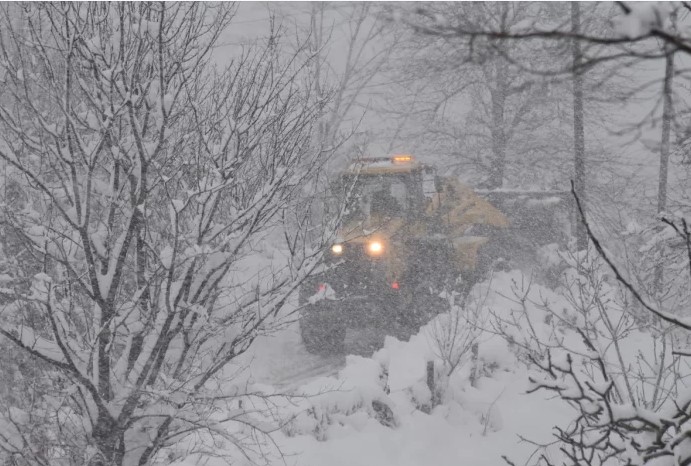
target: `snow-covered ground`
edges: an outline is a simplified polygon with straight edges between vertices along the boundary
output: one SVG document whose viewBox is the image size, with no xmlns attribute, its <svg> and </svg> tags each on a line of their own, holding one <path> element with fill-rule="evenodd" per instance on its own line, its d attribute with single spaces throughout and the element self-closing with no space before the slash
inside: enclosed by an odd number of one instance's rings
<svg viewBox="0 0 691 466">
<path fill-rule="evenodd" d="M 346 367 L 335 377 L 326 377 L 312 381 L 301 389 L 303 393 L 315 393 L 330 388 L 337 389 L 308 401 L 310 411 L 303 410 L 277 437 L 289 464 L 312 466 L 330 465 L 339 466 L 488 465 L 505 464 L 500 456 L 505 455 L 520 464 L 535 451 L 535 447 L 519 438 L 518 433 L 533 441 L 549 443 L 551 426 L 557 421 L 563 421 L 568 412 L 538 395 L 525 395 L 528 386 L 526 369 L 503 367 L 488 377 L 481 377 L 473 388 L 468 381 L 468 371 L 461 371 L 448 382 L 452 388 L 441 403 L 429 413 L 425 412 L 431 396 L 425 382 L 425 359 L 427 343 L 425 335 L 418 335 L 408 344 L 389 339 L 385 348 L 370 358 L 348 356 Z M 374 400 L 381 401 L 391 409 L 393 420 L 390 426 L 372 406 Z M 385 382 L 381 377 L 383 367 L 387 368 L 390 392 L 386 394 Z"/>
<path fill-rule="evenodd" d="M 308 353 L 302 342 L 298 323 L 294 322 L 286 328 L 272 335 L 259 337 L 253 345 L 250 352 L 242 357 L 235 366 L 241 365 L 246 367 L 244 376 L 252 382 L 276 387 L 283 389 L 296 389 L 315 378 L 336 375 L 346 364 L 346 355 L 321 356 Z M 381 345 L 382 336 L 376 331 L 364 329 L 360 330 L 347 330 L 345 345 L 346 354 L 350 355 L 371 356 L 374 350 Z"/>
<path fill-rule="evenodd" d="M 523 464 L 536 453 L 536 443 L 552 442 L 552 427 L 556 424 L 564 425 L 574 415 L 569 407 L 541 392 L 529 394 L 528 370 L 517 358 L 504 340 L 496 335 L 484 334 L 480 339 L 477 367 L 468 358 L 450 377 L 446 377 L 442 361 L 436 355 L 431 323 L 405 343 L 388 336 L 383 349 L 367 354 L 368 334 L 348 333 L 347 346 L 350 351 L 362 354 L 323 358 L 307 353 L 301 342 L 297 323 L 270 337 L 262 337 L 245 360 L 247 381 L 253 390 L 271 395 L 288 393 L 295 396 L 271 398 L 270 404 L 260 409 L 274 430 L 265 451 L 270 452 L 268 464 L 306 466 L 350 466 L 461 465 L 484 466 L 508 464 L 502 459 L 504 455 L 517 464 Z M 491 293 L 485 300 L 488 306 L 511 306 L 510 285 L 522 276 L 514 271 L 494 280 Z M 432 395 L 427 384 L 427 361 L 434 361 L 438 403 L 431 407 Z M 219 458 L 206 460 L 200 464 L 214 465 L 229 464 L 222 456 L 232 451 L 232 444 L 216 443 Z M 180 466 L 199 464 L 197 457 L 193 456 L 173 464 Z M 471 385 L 471 371 L 475 368 L 479 375 Z"/>
</svg>

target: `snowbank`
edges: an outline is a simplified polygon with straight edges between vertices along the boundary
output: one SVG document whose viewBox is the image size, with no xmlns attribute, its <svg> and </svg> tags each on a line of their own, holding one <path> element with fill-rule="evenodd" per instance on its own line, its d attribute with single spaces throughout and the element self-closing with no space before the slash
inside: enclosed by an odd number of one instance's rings
<svg viewBox="0 0 691 466">
<path fill-rule="evenodd" d="M 567 419 L 573 413 L 557 402 L 547 400 L 539 394 L 528 395 L 528 370 L 518 362 L 499 337 L 485 338 L 480 343 L 479 358 L 488 368 L 472 387 L 469 381 L 470 367 L 465 365 L 447 378 L 443 377 L 441 362 L 435 359 L 427 326 L 407 343 L 388 336 L 384 347 L 371 357 L 347 356 L 345 367 L 333 376 L 315 378 L 295 391 L 296 397 L 286 400 L 275 400 L 275 423 L 281 427 L 272 436 L 284 456 L 272 456 L 267 463 L 307 466 L 418 466 L 424 464 L 439 466 L 465 464 L 494 466 L 503 463 L 502 454 L 519 462 L 532 454 L 536 447 L 520 441 L 518 434 L 535 441 L 551 441 L 551 426 Z M 426 382 L 426 365 L 429 360 L 435 360 L 437 383 L 443 384 L 440 403 L 430 410 L 432 397 Z M 193 456 L 173 464 L 180 466 L 197 465 L 199 457 Z M 211 459 L 203 463 L 210 466 L 227 464 L 223 458 Z M 262 386 L 264 393 L 279 393 L 275 387 Z"/>
<path fill-rule="evenodd" d="M 581 364 L 598 351 L 605 361 L 612 360 L 611 347 L 603 345 L 592 351 L 586 348 L 577 330 L 586 325 L 601 325 L 602 319 L 589 323 L 587 314 L 580 314 L 568 297 L 570 292 L 567 284 L 558 292 L 537 284 L 519 271 L 497 273 L 490 281 L 477 285 L 467 306 L 478 310 L 483 328 L 477 340 L 476 359 L 468 357 L 450 374 L 435 345 L 434 327 L 449 316 L 440 316 L 405 343 L 388 336 L 383 348 L 369 357 L 347 356 L 340 370 L 326 370 L 323 376 L 311 373 L 307 383 L 292 385 L 290 398 L 274 398 L 268 411 L 259 410 L 274 427 L 270 445 L 284 456 L 270 456 L 265 464 L 284 464 L 306 466 L 390 466 L 433 464 L 438 466 L 466 464 L 476 466 L 505 464 L 502 455 L 521 465 L 536 452 L 536 444 L 553 443 L 553 426 L 567 426 L 577 412 L 545 390 L 526 395 L 531 386 L 528 379 L 537 373 L 525 365 L 526 356 L 543 354 L 551 347 L 554 362 L 566 354 L 560 345 L 578 353 Z M 567 269 L 564 275 L 580 293 L 580 298 L 590 300 L 589 293 L 596 291 L 607 300 L 606 314 L 613 323 L 624 325 L 629 317 L 617 303 L 617 288 L 608 284 L 606 274 L 593 274 L 594 284 L 574 275 Z M 623 336 L 620 346 L 626 359 L 654 353 L 654 337 L 632 325 Z M 268 341 L 253 363 L 262 366 L 261 354 L 282 360 L 288 367 L 296 363 L 290 354 L 290 347 L 299 345 L 296 340 L 282 338 L 273 349 Z M 433 394 L 427 384 L 427 365 L 431 360 L 434 366 L 435 381 Z M 267 394 L 279 394 L 285 387 L 264 385 L 253 388 Z M 198 464 L 193 457 L 176 465 Z M 227 464 L 221 459 L 203 464 Z"/>
<path fill-rule="evenodd" d="M 503 464 L 502 454 L 519 462 L 533 453 L 535 447 L 519 440 L 518 434 L 535 441 L 551 441 L 551 426 L 569 419 L 570 410 L 537 394 L 525 395 L 528 385 L 528 370 L 516 360 L 500 337 L 486 338 L 481 341 L 478 353 L 482 365 L 486 367 L 485 374 L 479 377 L 474 388 L 469 381 L 470 367 L 465 366 L 446 379 L 441 372 L 441 361 L 435 360 L 428 325 L 408 342 L 402 342 L 390 337 L 386 338 L 385 347 L 370 358 L 348 357 L 345 367 L 337 376 L 316 380 L 299 390 L 308 397 L 292 414 L 296 417 L 283 428 L 277 440 L 286 454 L 295 456 L 289 458 L 288 463 L 303 466 L 368 466 L 447 465 L 470 464 L 479 466 Z M 429 410 L 432 396 L 426 382 L 426 365 L 429 360 L 435 361 L 437 383 L 442 384 L 440 404 Z"/>
</svg>

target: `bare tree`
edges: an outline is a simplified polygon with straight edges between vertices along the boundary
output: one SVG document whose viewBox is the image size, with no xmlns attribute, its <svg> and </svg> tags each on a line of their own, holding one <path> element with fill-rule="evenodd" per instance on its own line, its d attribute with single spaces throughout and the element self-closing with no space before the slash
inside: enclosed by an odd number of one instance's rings
<svg viewBox="0 0 691 466">
<path fill-rule="evenodd" d="M 400 83 L 390 102 L 392 113 L 401 108 L 401 94 L 413 100 L 410 111 L 406 108 L 401 117 L 412 121 L 408 126 L 412 139 L 424 138 L 423 150 L 434 151 L 445 157 L 456 172 L 471 176 L 490 188 L 543 184 L 548 190 L 555 181 L 565 178 L 563 167 L 569 148 L 555 142 L 563 129 L 557 103 L 563 96 L 557 81 L 526 72 L 521 61 L 562 60 L 563 51 L 552 52 L 542 48 L 536 50 L 522 44 L 496 40 L 466 41 L 459 37 L 422 34 L 413 27 L 406 47 L 401 47 L 398 56 L 398 76 Z M 488 24 L 500 30 L 512 31 L 533 17 L 550 13 L 543 3 L 476 3 L 463 4 L 444 3 L 424 6 L 425 14 L 446 24 L 461 23 L 468 28 Z"/>
<path fill-rule="evenodd" d="M 471 356 L 474 360 L 469 361 L 476 365 L 477 347 L 482 330 L 486 326 L 485 317 L 482 312 L 486 296 L 478 296 L 474 295 L 468 299 L 462 299 L 460 303 L 456 303 L 455 299 L 461 297 L 455 294 L 447 296 L 449 310 L 431 321 L 428 338 L 435 355 L 443 362 L 446 378 L 468 361 Z"/>
<path fill-rule="evenodd" d="M 684 46 L 687 34 L 674 26 L 673 21 L 667 21 L 670 11 L 677 10 L 680 24 L 689 21 L 685 4 L 637 5 L 622 2 L 617 4 L 540 4 L 542 15 L 535 14 L 507 28 L 491 21 L 475 22 L 444 13 L 434 6 L 424 5 L 413 8 L 400 20 L 419 35 L 436 44 L 454 44 L 458 52 L 479 60 L 487 57 L 486 48 L 493 43 L 501 57 L 527 74 L 548 78 L 551 87 L 572 101 L 567 106 L 565 101 L 553 100 L 554 105 L 575 109 L 570 115 L 560 112 L 563 125 L 560 132 L 549 132 L 548 126 L 540 129 L 568 153 L 574 153 L 575 167 L 562 174 L 562 181 L 568 177 L 574 179 L 580 198 L 586 201 L 584 180 L 588 180 L 588 208 L 597 218 L 596 228 L 608 229 L 608 234 L 614 236 L 630 222 L 623 218 L 621 207 L 627 207 L 630 212 L 645 210 L 647 215 L 651 214 L 655 204 L 644 198 L 639 185 L 645 181 L 640 164 L 631 160 L 629 147 L 639 151 L 643 132 L 654 127 L 664 113 L 660 79 L 647 79 L 643 77 L 650 65 L 690 49 Z M 641 118 L 620 114 L 622 118 L 613 118 L 612 113 L 652 92 L 650 107 Z M 680 205 L 675 199 L 685 198 L 684 170 L 676 170 L 672 175 L 677 185 L 670 189 L 670 202 Z M 579 248 L 583 248 L 585 236 L 579 222 L 573 221 Z M 607 147 L 598 142 L 598 138 L 615 136 L 618 142 Z M 548 166 L 550 172 L 556 172 L 541 158 L 532 168 L 534 173 L 539 173 L 541 167 Z M 679 83 L 674 103 L 676 107 L 683 106 L 682 87 Z M 687 71 L 679 68 L 674 73 L 674 80 L 684 81 Z M 683 134 L 686 123 L 672 119 L 678 134 Z M 573 128 L 574 139 L 564 137 L 566 123 Z M 531 53 L 523 55 L 510 52 L 523 47 Z M 581 134 L 591 134 L 587 149 Z M 563 163 L 551 146 L 547 146 L 555 159 Z M 568 18 L 568 7 L 579 17 Z M 526 158 L 533 161 L 536 151 L 530 151 Z M 677 148 L 676 153 L 681 154 L 685 149 Z M 651 152 L 659 150 L 656 143 Z M 471 134 L 461 134 L 470 140 Z"/>
<path fill-rule="evenodd" d="M 280 325 L 289 296 L 315 266 L 320 245 L 308 239 L 310 202 L 304 200 L 304 182 L 315 174 L 326 156 L 311 137 L 325 101 L 313 93 L 313 83 L 303 77 L 309 60 L 281 57 L 276 30 L 262 46 L 250 48 L 220 72 L 209 61 L 210 48 L 233 17 L 233 5 L 190 3 L 46 3 L 3 7 L 0 70 L 4 80 L 0 93 L 0 158 L 7 165 L 10 177 L 21 180 L 30 197 L 24 208 L 3 211 L 3 228 L 15 237 L 41 268 L 1 307 L 2 337 L 50 369 L 55 404 L 51 421 L 58 427 L 49 447 L 37 453 L 40 440 L 27 434 L 22 416 L 14 416 L 11 432 L 0 439 L 0 447 L 35 464 L 48 464 L 70 456 L 75 464 L 146 464 L 164 447 L 200 430 L 219 436 L 212 414 L 220 402 L 232 402 L 243 396 L 242 390 L 218 379 L 225 367 L 248 349 L 258 335 L 268 333 Z M 223 421 L 245 425 L 255 433 L 244 437 L 227 434 L 226 439 L 247 455 L 246 445 L 267 429 L 255 424 L 250 413 L 241 409 Z"/>
<path fill-rule="evenodd" d="M 315 84 L 315 94 L 329 97 L 318 126 L 317 135 L 323 146 L 335 150 L 338 154 L 333 160 L 334 164 L 341 165 L 360 153 L 377 135 L 364 125 L 381 83 L 382 72 L 389 63 L 393 50 L 397 47 L 399 34 L 387 28 L 388 24 L 380 18 L 381 7 L 375 4 L 334 2 L 326 1 L 301 5 L 291 4 L 286 10 L 293 19 L 298 47 L 310 58 L 310 72 Z"/>
<path fill-rule="evenodd" d="M 387 30 L 384 22 L 379 20 L 377 6 L 370 4 L 331 4 L 327 2 L 312 3 L 310 13 L 311 25 L 310 30 L 312 51 L 316 56 L 314 61 L 315 79 L 322 79 L 327 87 L 333 91 L 333 97 L 326 108 L 322 129 L 325 146 L 333 146 L 343 137 L 353 133 L 359 129 L 359 124 L 370 105 L 368 91 L 387 64 L 397 43 L 396 34 Z M 341 49 L 345 53 L 333 54 L 334 47 Z M 350 128 L 345 127 L 350 121 Z"/>
<path fill-rule="evenodd" d="M 570 351 L 555 358 L 551 350 L 541 359 L 533 358 L 534 363 L 544 375 L 532 377 L 533 391 L 545 390 L 553 393 L 576 409 L 576 418 L 567 426 L 555 426 L 555 434 L 565 461 L 557 462 L 543 454 L 540 462 L 547 465 L 560 464 L 604 465 L 613 464 L 655 464 L 668 460 L 678 464 L 690 464 L 688 443 L 689 439 L 688 363 L 681 361 L 690 355 L 678 346 L 687 343 L 691 323 L 677 312 L 656 308 L 644 298 L 645 294 L 632 285 L 604 250 L 586 223 L 586 229 L 599 255 L 615 275 L 621 287 L 629 292 L 633 299 L 651 314 L 658 329 L 665 329 L 660 333 L 653 332 L 647 339 L 659 343 L 659 356 L 650 360 L 642 359 L 642 339 L 636 343 L 639 350 L 637 372 L 635 364 L 611 364 L 599 350 L 603 346 L 597 343 L 585 332 L 582 337 L 588 351 L 586 355 L 577 355 Z M 681 241 L 681 248 L 691 253 L 691 237 L 686 220 L 665 220 L 668 227 Z M 682 264 L 691 272 L 690 254 Z M 615 346 L 620 361 L 624 361 L 623 351 Z M 592 370 L 583 370 L 583 360 L 592 365 Z M 626 343 L 623 338 L 612 341 L 620 345 Z M 612 320 L 603 320 L 608 326 L 612 327 Z M 640 377 L 647 372 L 648 377 Z"/>
<path fill-rule="evenodd" d="M 513 281 L 513 305 L 492 310 L 488 331 L 501 335 L 509 342 L 518 356 L 536 371 L 529 378 L 534 385 L 529 392 L 544 388 L 555 391 L 562 401 L 576 408 L 576 416 L 567 423 L 555 426 L 554 433 L 556 441 L 538 445 L 541 455 L 537 455 L 531 464 L 575 464 L 592 465 L 625 464 L 630 452 L 613 438 L 620 434 L 630 439 L 637 439 L 634 426 L 616 425 L 622 418 L 607 426 L 605 413 L 598 411 L 594 393 L 605 393 L 611 414 L 638 412 L 645 417 L 662 415 L 682 396 L 688 383 L 688 363 L 677 353 L 681 340 L 673 325 L 642 317 L 637 311 L 631 296 L 610 280 L 606 263 L 592 250 L 562 256 L 568 265 L 563 271 L 561 286 L 552 291 L 539 287 L 531 280 Z"/>
</svg>

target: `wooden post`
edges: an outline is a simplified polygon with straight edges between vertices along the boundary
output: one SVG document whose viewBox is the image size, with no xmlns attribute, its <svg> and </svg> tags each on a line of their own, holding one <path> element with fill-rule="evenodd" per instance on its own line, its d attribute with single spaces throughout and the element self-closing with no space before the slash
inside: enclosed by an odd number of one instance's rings
<svg viewBox="0 0 691 466">
<path fill-rule="evenodd" d="M 432 408 L 437 405 L 437 398 L 435 386 L 434 361 L 427 361 L 427 385 L 430 391 L 431 395 L 431 406 Z"/>
<path fill-rule="evenodd" d="M 472 387 L 475 387 L 476 385 L 478 374 L 478 357 L 479 351 L 478 344 L 476 341 L 471 347 L 471 364 L 470 383 Z"/>
</svg>

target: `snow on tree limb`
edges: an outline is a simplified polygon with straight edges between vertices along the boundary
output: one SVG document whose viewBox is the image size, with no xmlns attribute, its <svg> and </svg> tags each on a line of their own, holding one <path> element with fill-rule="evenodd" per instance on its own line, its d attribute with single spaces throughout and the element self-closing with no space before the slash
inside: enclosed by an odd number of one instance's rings
<svg viewBox="0 0 691 466">
<path fill-rule="evenodd" d="M 19 323 L 35 335 L 34 342 L 3 328 L 0 333 L 28 354 L 58 370 L 78 388 L 79 396 L 65 399 L 85 429 L 62 441 L 90 446 L 110 463 L 129 464 L 149 461 L 169 439 L 179 439 L 199 429 L 217 429 L 207 416 L 217 395 L 208 384 L 260 335 L 281 325 L 281 313 L 293 292 L 316 265 L 325 237 L 308 247 L 291 249 L 288 254 L 266 238 L 287 236 L 308 245 L 310 223 L 285 226 L 280 215 L 290 209 L 298 213 L 305 196 L 300 185 L 319 171 L 330 152 L 314 143 L 313 130 L 325 101 L 303 79 L 309 58 L 286 57 L 278 52 L 278 30 L 266 44 L 257 44 L 225 70 L 216 71 L 209 60 L 212 46 L 233 17 L 233 5 L 171 4 L 52 4 L 2 12 L 7 34 L 0 37 L 0 67 L 15 71 L 0 96 L 16 105 L 0 105 L 0 157 L 25 178 L 39 215 L 7 212 L 7 218 L 25 249 L 40 260 L 44 269 L 34 290 L 32 309 L 41 317 L 39 324 Z M 245 412 L 232 418 L 260 431 L 267 429 Z M 36 74 L 35 82 L 18 77 L 14 58 L 20 57 L 22 75 Z"/>
</svg>

